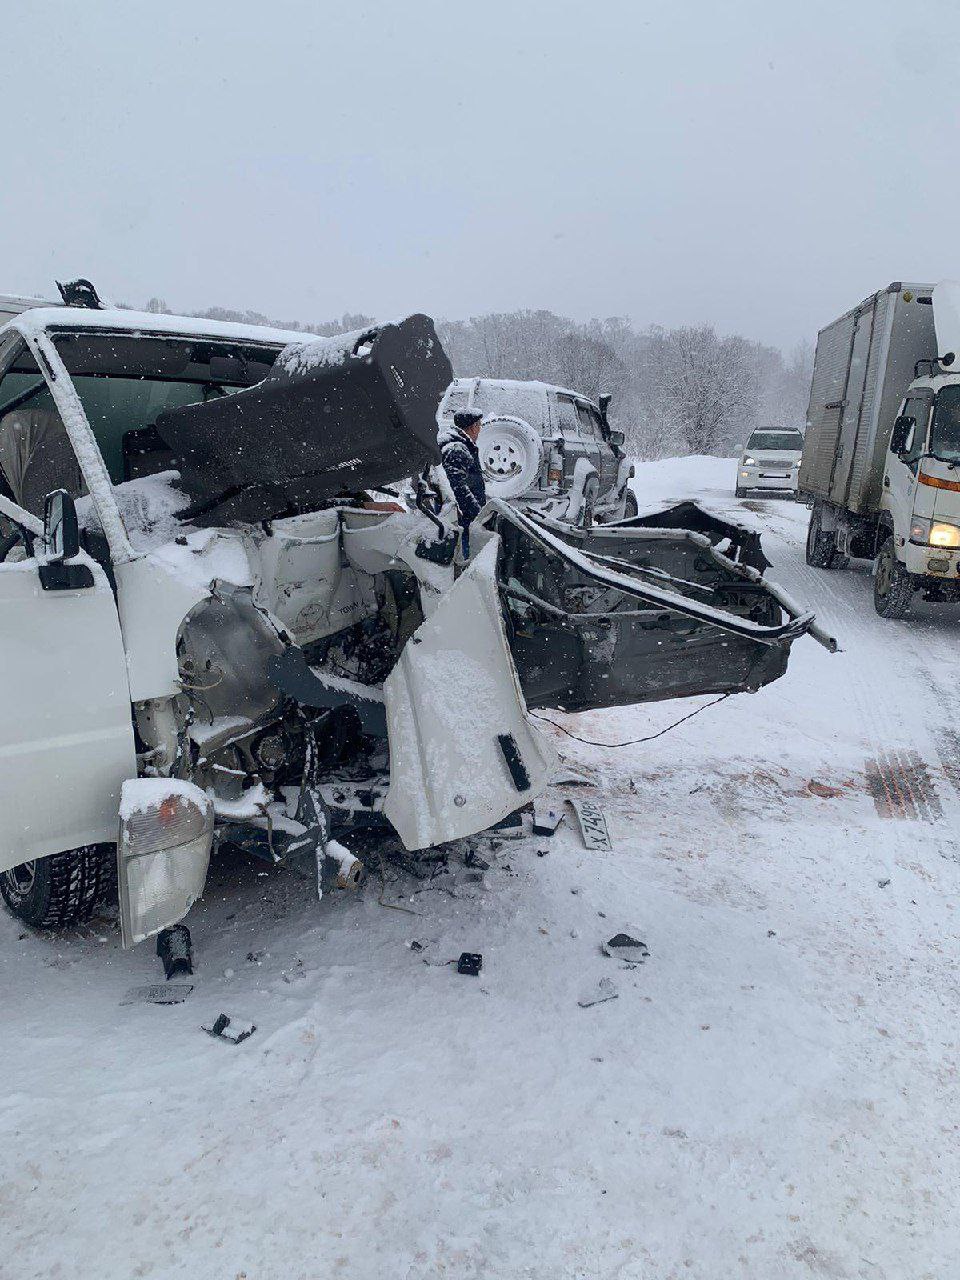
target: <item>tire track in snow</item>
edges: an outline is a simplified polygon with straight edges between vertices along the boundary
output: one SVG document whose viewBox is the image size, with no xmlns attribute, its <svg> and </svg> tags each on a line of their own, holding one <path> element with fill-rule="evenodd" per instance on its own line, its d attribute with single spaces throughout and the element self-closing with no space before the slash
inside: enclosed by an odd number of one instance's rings
<svg viewBox="0 0 960 1280">
<path fill-rule="evenodd" d="M 944 807 L 930 767 L 912 733 L 904 733 L 916 724 L 916 687 L 906 680 L 891 679 L 891 673 L 909 666 L 902 661 L 904 648 L 916 659 L 920 674 L 929 675 L 929 653 L 918 651 L 918 640 L 909 623 L 889 623 L 873 616 L 871 601 L 856 589 L 855 571 L 814 570 L 803 561 L 803 547 L 780 535 L 780 542 L 791 553 L 782 564 L 788 576 L 798 579 L 798 598 L 827 604 L 827 611 L 835 617 L 840 644 L 853 658 L 844 672 L 851 710 L 862 729 L 869 754 L 865 762 L 866 787 L 881 818 L 936 823 L 944 819 Z M 940 771 L 956 793 L 951 799 L 960 800 L 960 735 L 951 750 L 940 748 L 945 733 L 930 727 L 925 734 L 935 751 L 926 754 L 940 761 Z M 890 629 L 890 641 L 897 646 L 897 654 L 890 654 L 886 634 L 879 630 L 880 624 Z M 775 565 L 771 573 L 776 577 L 781 566 Z"/>
</svg>

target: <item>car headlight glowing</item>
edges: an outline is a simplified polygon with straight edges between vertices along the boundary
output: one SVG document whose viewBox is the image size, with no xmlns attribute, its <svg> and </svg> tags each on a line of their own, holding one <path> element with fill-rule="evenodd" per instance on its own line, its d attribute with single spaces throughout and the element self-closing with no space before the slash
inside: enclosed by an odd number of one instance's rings
<svg viewBox="0 0 960 1280">
<path fill-rule="evenodd" d="M 757 464 L 755 459 L 749 456 L 745 456 L 743 460 L 743 465 L 748 466 L 758 465 Z"/>
</svg>

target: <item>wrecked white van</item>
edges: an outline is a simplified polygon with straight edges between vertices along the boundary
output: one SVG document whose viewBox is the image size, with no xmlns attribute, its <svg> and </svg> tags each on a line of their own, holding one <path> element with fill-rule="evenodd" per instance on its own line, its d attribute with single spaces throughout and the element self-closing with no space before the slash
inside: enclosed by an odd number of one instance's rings
<svg viewBox="0 0 960 1280">
<path fill-rule="evenodd" d="M 609 531 L 615 541 L 574 545 L 547 525 L 494 500 L 477 523 L 470 564 L 460 563 L 454 515 L 421 480 L 413 507 L 369 500 L 371 491 L 437 462 L 435 413 L 451 369 L 427 316 L 327 340 L 245 326 L 115 310 L 63 307 L 25 310 L 0 331 L 0 888 L 11 911 L 34 925 L 61 927 L 86 917 L 105 896 L 118 891 L 123 942 L 129 946 L 180 920 L 202 892 L 212 848 L 222 835 L 271 859 L 314 859 L 321 884 L 353 884 L 362 868 L 331 835 L 360 824 L 387 823 L 408 849 L 420 849 L 484 830 L 535 798 L 556 771 L 553 749 L 527 716 L 528 706 L 582 708 L 712 691 L 752 690 L 784 673 L 790 643 L 815 624 L 738 556 L 735 536 L 656 528 Z"/>
</svg>

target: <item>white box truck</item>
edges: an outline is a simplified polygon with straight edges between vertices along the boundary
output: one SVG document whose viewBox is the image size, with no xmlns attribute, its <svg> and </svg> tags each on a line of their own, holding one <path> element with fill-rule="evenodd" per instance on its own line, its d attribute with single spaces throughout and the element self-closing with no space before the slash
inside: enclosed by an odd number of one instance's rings
<svg viewBox="0 0 960 1280">
<path fill-rule="evenodd" d="M 799 480 L 800 494 L 813 502 L 806 544 L 806 563 L 825 569 L 846 568 L 851 557 L 874 559 L 874 599 L 877 612 L 885 618 L 904 618 L 917 596 L 934 601 L 960 601 L 960 361 L 960 283 L 946 282 L 937 285 L 897 282 L 876 293 L 823 329 L 818 337 Z"/>
</svg>

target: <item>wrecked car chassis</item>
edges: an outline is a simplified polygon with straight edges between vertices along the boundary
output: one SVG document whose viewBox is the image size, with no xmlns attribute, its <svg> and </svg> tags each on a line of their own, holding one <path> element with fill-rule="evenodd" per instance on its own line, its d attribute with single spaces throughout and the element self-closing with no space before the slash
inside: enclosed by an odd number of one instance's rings
<svg viewBox="0 0 960 1280">
<path fill-rule="evenodd" d="M 180 920 L 202 892 L 214 838 L 315 873 L 319 890 L 356 885 L 363 868 L 336 836 L 385 825 L 412 851 L 483 831 L 535 799 L 556 773 L 556 753 L 526 714 L 529 706 L 577 710 L 695 694 L 755 689 L 784 673 L 790 644 L 816 624 L 749 566 L 721 553 L 707 534 L 624 525 L 594 531 L 584 539 L 493 501 L 475 526 L 468 565 L 455 555 L 456 510 L 375 510 L 343 496 L 344 484 L 374 488 L 435 461 L 434 413 L 450 367 L 425 316 L 328 341 L 257 329 L 133 313 L 38 309 L 17 318 L 0 336 L 0 422 L 53 441 L 57 430 L 78 486 L 56 485 L 60 512 L 78 511 L 83 545 L 72 546 L 30 506 L 30 473 L 22 466 L 20 491 L 0 495 L 0 513 L 22 537 L 25 555 L 0 561 L 0 602 L 17 661 L 0 665 L 6 718 L 0 733 L 0 872 L 97 848 L 117 858 L 123 940 L 129 946 Z"/>
</svg>

